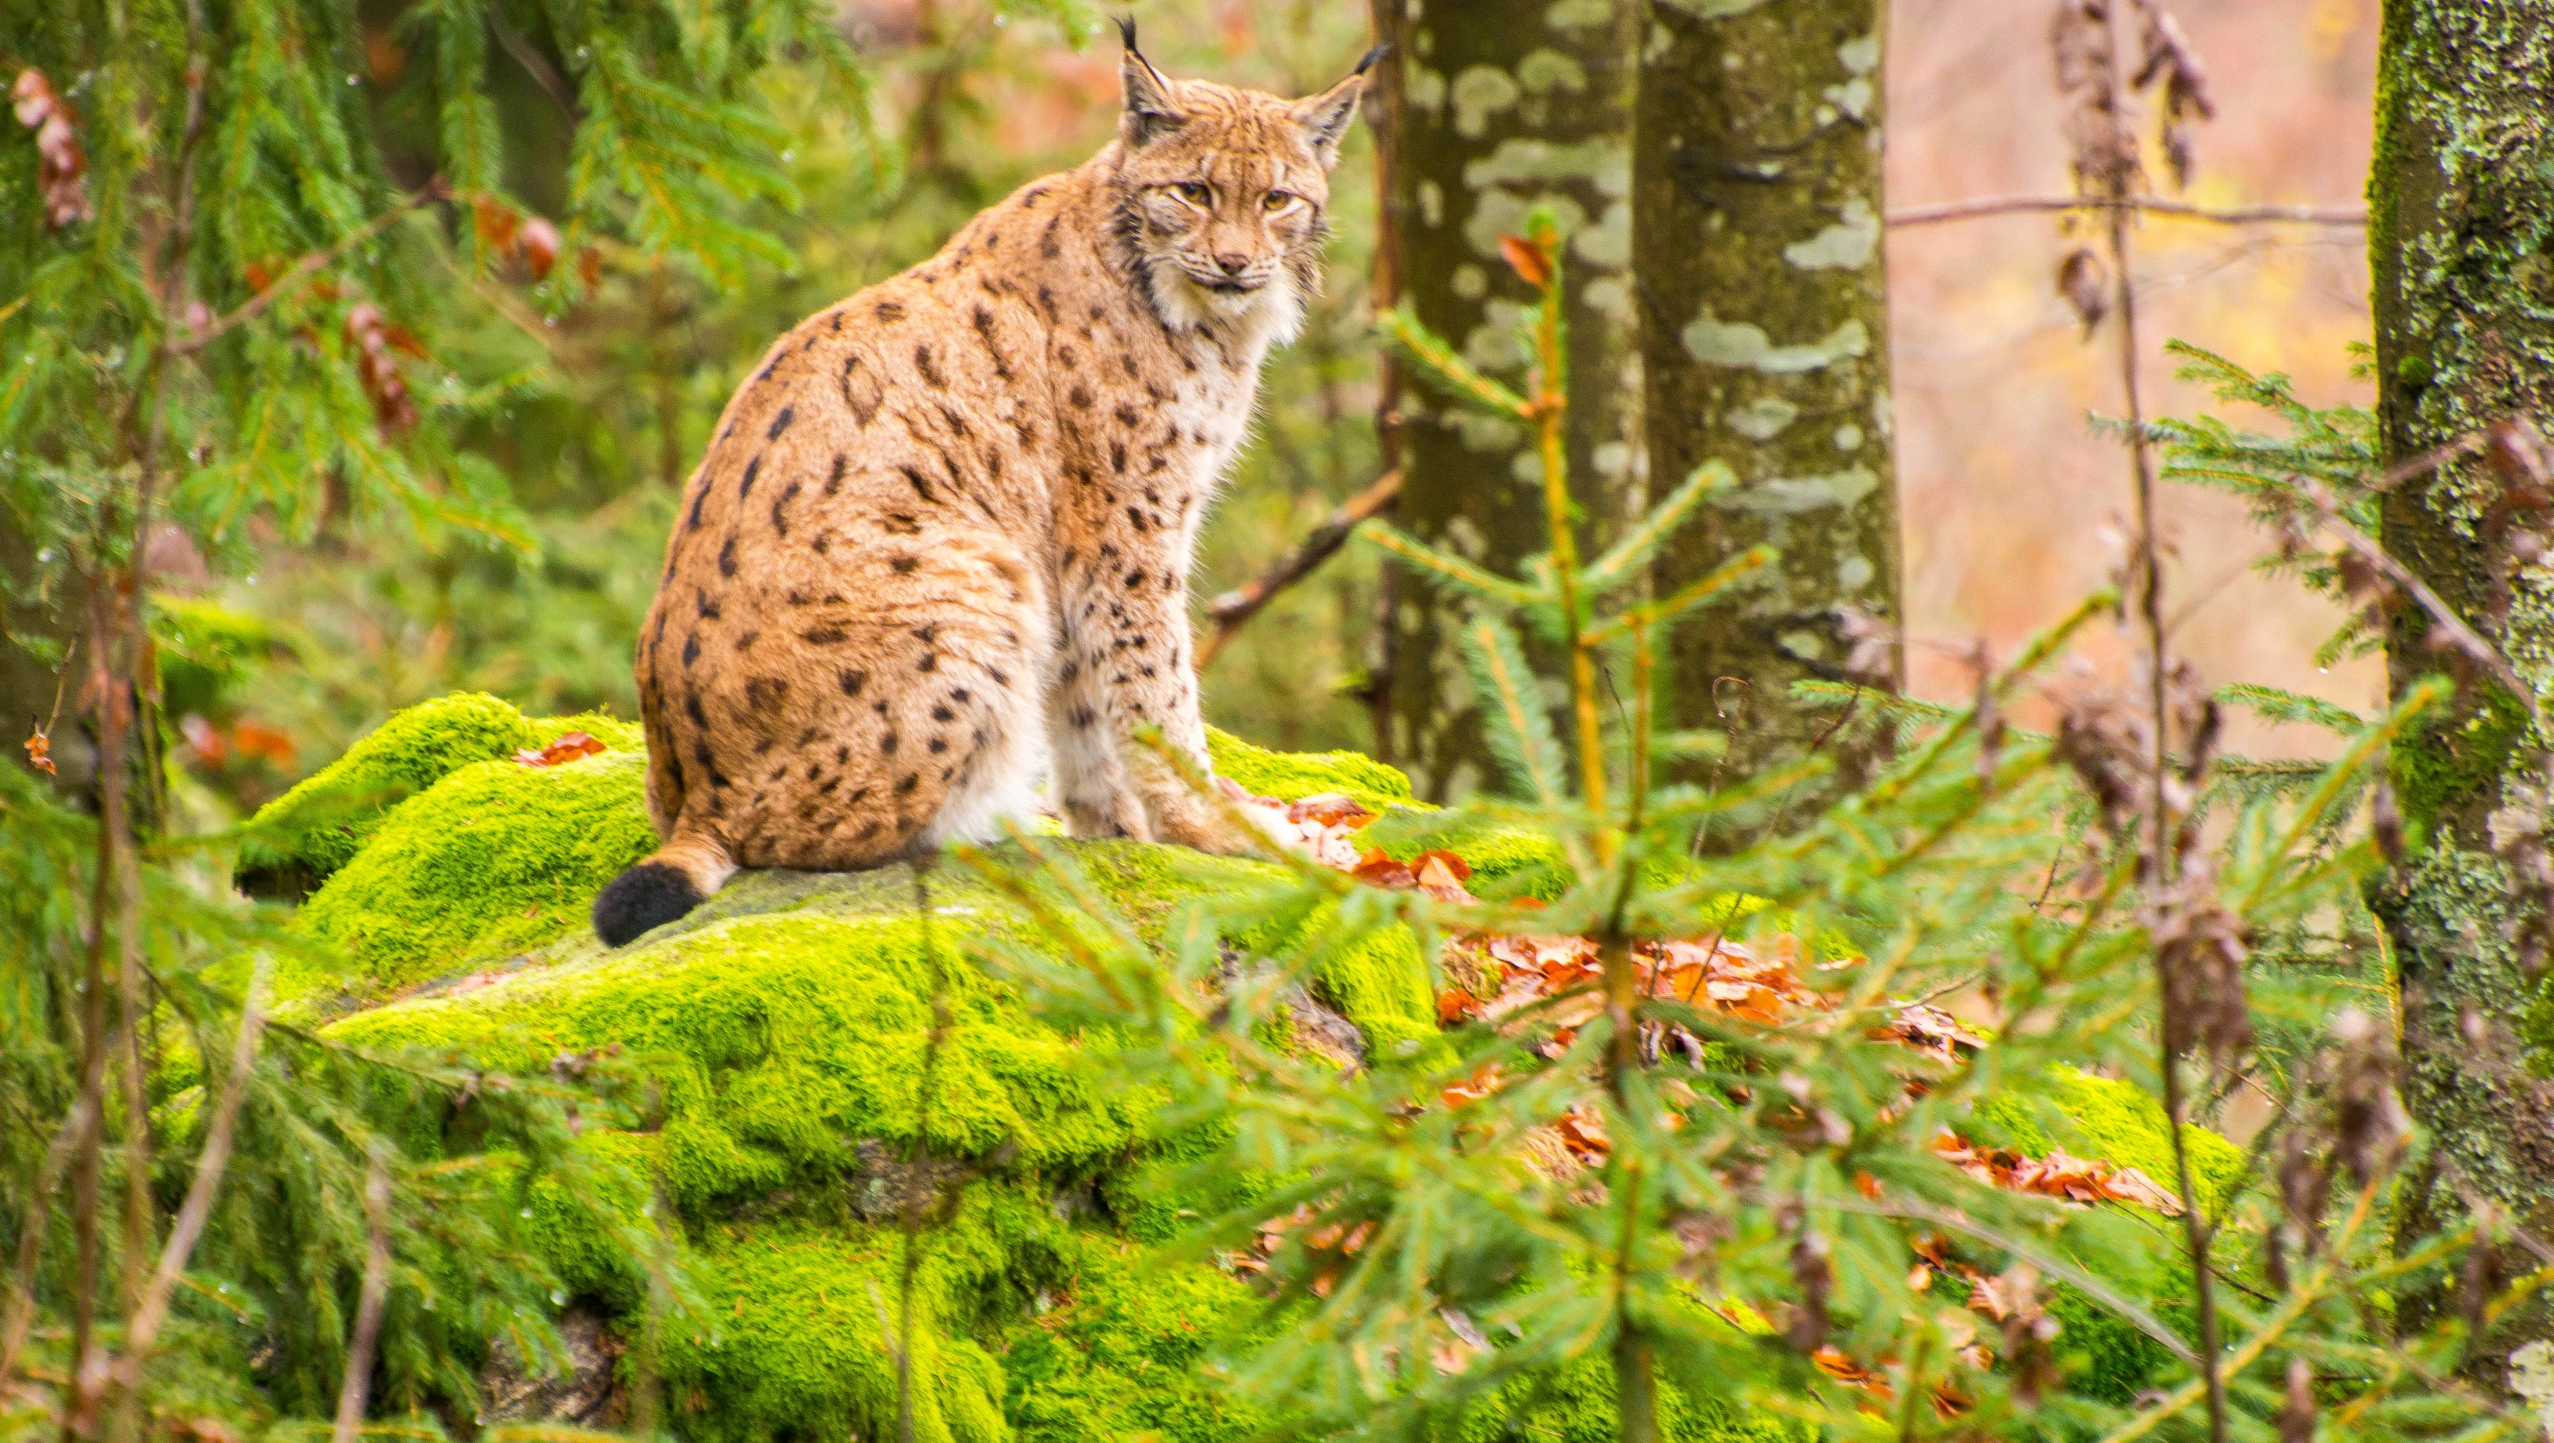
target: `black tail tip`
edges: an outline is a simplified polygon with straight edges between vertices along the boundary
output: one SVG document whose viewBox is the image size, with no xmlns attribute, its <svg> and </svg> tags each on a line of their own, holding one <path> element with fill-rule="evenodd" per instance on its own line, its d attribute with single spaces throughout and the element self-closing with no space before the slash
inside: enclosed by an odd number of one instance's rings
<svg viewBox="0 0 2554 1443">
<path fill-rule="evenodd" d="M 618 948 L 657 926 L 685 916 L 705 899 L 688 875 L 667 863 L 650 861 L 632 867 L 611 881 L 596 897 L 592 914 L 594 930 L 607 946 Z"/>
</svg>

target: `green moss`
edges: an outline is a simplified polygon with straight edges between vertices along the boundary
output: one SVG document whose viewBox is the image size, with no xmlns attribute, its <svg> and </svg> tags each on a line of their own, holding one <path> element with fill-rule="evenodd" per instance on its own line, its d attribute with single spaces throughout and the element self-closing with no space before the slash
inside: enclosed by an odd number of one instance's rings
<svg viewBox="0 0 2554 1443">
<path fill-rule="evenodd" d="M 2510 754 L 2527 733 L 2528 719 L 2517 701 L 2498 688 L 2480 688 L 2476 706 L 2399 742 L 2390 752 L 2390 772 L 2405 818 L 2422 836 L 2434 830 L 2438 817 L 2470 808 L 2476 797 L 2490 794 L 2508 765 Z"/>
<path fill-rule="evenodd" d="M 893 1226 L 812 1227 L 790 1223 L 716 1230 L 695 1261 L 704 1307 L 700 1316 L 668 1338 L 663 1354 L 667 1395 L 679 1432 L 698 1443 L 799 1438 L 884 1438 L 897 1436 L 899 1389 L 894 1357 L 902 1340 L 901 1231 Z M 1002 1443 L 1012 1435 L 1002 1411 L 1003 1371 L 994 1358 L 952 1325 L 962 1321 L 953 1296 L 968 1270 L 964 1259 L 950 1256 L 982 1241 L 981 1221 L 963 1217 L 956 1226 L 923 1234 L 923 1259 L 912 1295 L 913 1437 L 931 1443 Z"/>
<path fill-rule="evenodd" d="M 298 913 L 295 928 L 338 949 L 352 965 L 356 991 L 395 988 L 443 976 L 479 960 L 513 955 L 583 925 L 594 893 L 617 873 L 655 849 L 658 841 L 643 810 L 644 755 L 624 749 L 544 768 L 503 760 L 467 764 L 401 804 L 375 825 L 363 849 L 333 873 Z"/>
<path fill-rule="evenodd" d="M 1418 807 L 1406 774 L 1359 754 L 1342 751 L 1314 754 L 1281 753 L 1265 750 L 1211 727 L 1207 729 L 1209 754 L 1215 772 L 1236 782 L 1254 794 L 1289 801 L 1327 792 L 1344 793 L 1376 813 L 1395 807 Z"/>
<path fill-rule="evenodd" d="M 644 1304 L 645 1281 L 633 1263 L 645 1250 L 631 1246 L 632 1239 L 654 1232 L 646 1217 L 657 1150 L 654 1136 L 598 1129 L 580 1136 L 576 1147 L 584 1154 L 573 1187 L 553 1171 L 535 1177 L 525 1197 L 523 1236 L 527 1248 L 542 1257 L 570 1293 L 600 1299 L 617 1312 L 630 1313 Z"/>
<path fill-rule="evenodd" d="M 1405 861 L 1428 849 L 1454 851 L 1472 867 L 1473 875 L 1467 886 L 1477 895 L 1496 901 L 1525 895 L 1551 901 L 1564 893 L 1574 880 L 1561 847 L 1545 834 L 1458 812 L 1399 810 L 1386 814 L 1360 832 L 1359 840 Z"/>
<path fill-rule="evenodd" d="M 1311 914 L 1304 934 L 1314 947 L 1316 993 L 1365 1032 L 1370 1060 L 1381 1063 L 1413 1059 L 1440 1038 L 1427 964 L 1410 929 L 1398 923 L 1376 928 L 1341 928 L 1339 903 L 1326 903 Z"/>
<path fill-rule="evenodd" d="M 516 973 L 464 993 L 385 1006 L 335 1024 L 332 1035 L 363 1043 L 463 1049 L 494 1063 L 535 1066 L 550 1053 L 618 1043 L 663 1078 L 665 1119 L 657 1138 L 657 1162 L 676 1201 L 694 1212 L 859 1167 L 863 1141 L 903 1144 L 916 1132 L 916 1097 L 930 1012 L 931 971 L 917 918 L 784 915 L 740 918 L 580 964 Z M 951 925 L 936 928 L 955 1019 L 939 1064 L 928 1144 L 937 1155 L 983 1157 L 1007 1147 L 1016 1166 L 1072 1168 L 1119 1155 L 1135 1143 L 1150 1100 L 1142 1093 L 1108 1085 L 1073 1042 L 1038 1025 L 954 953 Z"/>
<path fill-rule="evenodd" d="M 1156 938 L 1173 913 L 1212 896 L 1224 938 L 1245 952 L 1269 955 L 1304 945 L 1315 946 L 1313 977 L 1325 1000 L 1365 1032 L 1373 1058 L 1386 1061 L 1438 1037 L 1428 969 L 1412 933 L 1401 925 L 1362 929 L 1338 944 L 1327 940 L 1340 933 L 1338 904 L 1287 908 L 1256 916 L 1237 901 L 1254 889 L 1278 889 L 1286 880 L 1285 870 L 1269 863 L 1210 856 L 1183 849 L 1118 842 L 1077 844 L 1074 856 L 1105 897 Z"/>
<path fill-rule="evenodd" d="M 1236 1440 L 1283 1422 L 1231 1396 L 1211 1360 L 1266 1325 L 1257 1295 L 1211 1266 L 1156 1263 L 1148 1245 L 1266 1181 L 1194 1168 L 1228 1139 L 1207 1129 L 1156 1135 L 1158 1099 L 1112 1074 L 1105 1042 L 1053 1032 L 962 955 L 973 938 L 1033 935 L 1024 913 L 962 868 L 942 867 L 930 879 L 935 969 L 907 867 L 847 875 L 746 872 L 695 913 L 643 944 L 610 954 L 577 924 L 595 887 L 654 844 L 639 804 L 643 758 L 634 748 L 549 769 L 458 755 L 476 746 L 503 753 L 565 730 L 463 699 L 432 709 L 485 727 L 386 725 L 444 748 L 438 758 L 398 758 L 418 781 L 304 907 L 298 927 L 349 952 L 363 992 L 441 978 L 491 956 L 545 942 L 518 971 L 469 979 L 342 1018 L 326 1030 L 345 1043 L 460 1053 L 494 1068 L 536 1072 L 552 1055 L 613 1044 L 652 1080 L 646 1132 L 591 1131 L 579 1144 L 591 1166 L 536 1178 L 525 1188 L 524 1232 L 569 1290 L 628 1317 L 646 1289 L 628 1261 L 664 1220 L 647 1216 L 659 1195 L 673 1206 L 675 1259 L 700 1305 L 673 1320 L 662 1342 L 669 1423 L 686 1438 L 717 1441 L 884 1435 L 896 1426 L 892 1330 L 902 1270 L 894 1187 L 910 1145 L 974 1170 L 957 1214 L 926 1232 L 915 1301 L 916 1436 L 955 1443 L 1010 1438 Z M 1357 914 L 1375 900 L 1281 903 L 1283 868 L 1133 842 L 1063 843 L 1098 892 L 1158 945 L 1210 896 L 1231 941 L 1249 951 L 1312 947 L 1316 989 L 1363 1029 L 1380 1060 L 1436 1038 L 1426 971 L 1410 933 Z M 1327 758 L 1284 758 L 1226 741 L 1218 764 L 1268 795 L 1344 789 L 1405 819 L 1397 774 Z M 1595 1437 L 1612 1426 L 1594 1373 L 1519 1399 L 1535 1437 Z M 1454 843 L 1490 878 L 1525 875 L 1534 858 L 1512 836 L 1480 829 L 1407 841 Z M 1670 1436 L 1692 1440 L 1752 1437 L 1724 1407 L 1672 1404 Z M 923 1132 L 919 1097 L 936 970 L 952 1013 Z M 336 777 L 385 774 L 389 743 Z"/>
<path fill-rule="evenodd" d="M 1610 1361 L 1593 1353 L 1558 1368 L 1520 1378 L 1500 1388 L 1494 1407 L 1479 1411 L 1458 1433 L 1466 1443 L 1614 1443 L 1619 1425 Z M 1811 1434 L 1805 1426 L 1775 1416 L 1756 1413 L 1731 1399 L 1691 1397 L 1671 1383 L 1662 1381 L 1658 1391 L 1658 1436 L 1673 1443 L 1803 1443 Z"/>
<path fill-rule="evenodd" d="M 2073 1154 L 2138 1169 L 2169 1192 L 2177 1179 L 2167 1118 L 2157 1099 L 2131 1084 L 2060 1067 L 2038 1080 L 2030 1091 L 2009 1093 L 1978 1104 L 1973 1120 L 1976 1139 L 2038 1155 L 2060 1145 Z M 2129 1404 L 2171 1361 L 2169 1352 L 2135 1326 L 2067 1287 L 2055 1288 L 2049 1309 L 2061 1328 L 2056 1351 L 2072 1392 L 2117 1405 Z M 2183 1132 L 2196 1190 L 2209 1212 L 2221 1210 L 2244 1172 L 2243 1151 L 2214 1132 L 2194 1127 Z M 2187 1266 L 2174 1254 L 2143 1279 L 2123 1279 L 2159 1298 L 2162 1317 L 2187 1319 L 2191 1286 Z M 2131 1253 L 2093 1269 L 2115 1278 Z"/>
<path fill-rule="evenodd" d="M 456 693 L 397 712 L 334 761 L 259 811 L 249 823 L 254 836 L 242 846 L 238 866 L 244 880 L 270 877 L 293 891 L 325 878 L 351 860 L 403 800 L 469 764 L 510 756 L 517 750 L 544 745 L 569 732 L 583 729 L 617 751 L 640 752 L 644 744 L 637 725 L 598 714 L 529 720 L 508 703 L 483 693 Z"/>
<path fill-rule="evenodd" d="M 1174 1443 L 1219 1443 L 1256 1437 L 1275 1421 L 1260 1408 L 1231 1396 L 1218 1373 L 1205 1365 L 1215 1354 L 1245 1345 L 1265 1306 L 1247 1287 L 1208 1265 L 1163 1263 L 1137 1247 L 1094 1240 L 1082 1253 L 1068 1289 L 1008 1332 L 1002 1360 L 1008 1383 L 1006 1408 L 1022 1439 L 1046 1443 L 1100 1443 L 1149 1433 Z"/>
</svg>

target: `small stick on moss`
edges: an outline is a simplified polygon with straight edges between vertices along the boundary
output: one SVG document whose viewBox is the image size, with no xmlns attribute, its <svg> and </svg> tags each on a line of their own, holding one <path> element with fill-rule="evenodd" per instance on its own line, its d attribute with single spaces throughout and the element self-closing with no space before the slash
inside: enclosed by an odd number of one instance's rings
<svg viewBox="0 0 2554 1443">
<path fill-rule="evenodd" d="M 911 1371 L 914 1291 L 919 1265 L 919 1237 L 924 1220 L 923 1197 L 928 1178 L 927 1135 L 937 1069 L 950 1021 L 945 973 L 935 942 L 928 878 L 936 857 L 922 854 L 912 861 L 920 940 L 931 979 L 932 1024 L 927 1036 L 918 1084 L 915 1131 L 907 1151 L 898 1319 L 896 1353 L 899 1443 L 914 1443 Z"/>
</svg>

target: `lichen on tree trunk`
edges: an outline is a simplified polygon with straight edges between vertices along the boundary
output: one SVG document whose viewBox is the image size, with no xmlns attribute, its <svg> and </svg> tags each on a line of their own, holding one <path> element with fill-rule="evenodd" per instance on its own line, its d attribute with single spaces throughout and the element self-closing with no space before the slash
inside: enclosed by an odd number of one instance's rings
<svg viewBox="0 0 2554 1443">
<path fill-rule="evenodd" d="M 1399 291 L 1426 324 L 1476 363 L 1512 374 L 1526 359 L 1517 320 L 1533 293 L 1501 262 L 1498 243 L 1540 205 L 1552 208 L 1564 232 L 1571 362 L 1566 462 L 1592 538 L 1640 508 L 1637 356 L 1631 338 L 1628 118 L 1638 7 L 1606 0 L 1490 6 L 1407 0 L 1389 32 L 1400 66 L 1391 213 Z M 1399 392 L 1401 460 L 1406 473 L 1395 519 L 1408 531 L 1504 573 L 1547 545 L 1538 464 L 1526 428 L 1477 415 L 1407 382 Z M 1390 627 L 1390 754 L 1424 796 L 1440 798 L 1497 780 L 1454 646 L 1459 600 L 1404 574 Z"/>
<path fill-rule="evenodd" d="M 1729 775 L 1742 775 L 1816 747 L 1835 719 L 1793 706 L 1788 689 L 1800 678 L 1842 678 L 1851 647 L 1838 608 L 1855 607 L 1895 631 L 1901 566 L 1895 499 L 1882 214 L 1882 75 L 1886 6 L 1876 0 L 1652 0 L 1635 126 L 1634 267 L 1639 277 L 1648 464 L 1653 490 L 1675 485 L 1707 459 L 1728 462 L 1740 479 L 1660 558 L 1660 591 L 1700 576 L 1752 543 L 1771 542 L 1783 553 L 1767 584 L 1683 623 L 1669 646 L 1667 712 L 1671 726 L 1730 730 Z M 1859 761 L 1845 733 L 1826 741 L 1849 773 Z"/>
<path fill-rule="evenodd" d="M 2377 99 L 2377 148 L 2370 184 L 2370 237 L 2382 455 L 2395 463 L 2517 414 L 2554 424 L 2554 13 L 2542 0 L 2385 0 Z M 2464 1193 L 2486 1198 L 2541 1235 L 2554 1229 L 2554 1087 L 2531 1067 L 2521 1021 L 2540 984 L 2522 975 L 2507 930 L 2515 919 L 2506 870 L 2492 852 L 2495 813 L 2504 829 L 2519 821 L 2517 789 L 2541 784 L 2535 759 L 2549 739 L 2532 733 L 2516 700 L 2478 682 L 2448 716 L 2396 750 L 2393 772 L 2406 818 L 2427 830 L 2427 846 L 2373 890 L 2372 903 L 2388 929 L 2400 982 L 2407 1104 L 2432 1135 L 2433 1162 L 2406 1201 L 2407 1237 L 2461 1216 Z M 2497 556 L 2478 525 L 2501 486 L 2480 462 L 2462 461 L 2393 489 L 2382 506 L 2384 544 L 2502 650 L 2539 694 L 2554 673 L 2554 602 L 2542 564 L 2517 578 L 2506 618 L 2494 618 L 2489 602 Z M 2554 1332 L 2543 1296 L 2505 1315 L 2469 1361 L 2477 1377 L 2504 1386 L 2508 1351 Z M 2439 666 L 2426 619 L 2407 609 L 2389 632 L 2389 681 L 2395 692 Z M 2413 1316 L 2444 1304 L 2446 1285 L 2404 1300 Z"/>
</svg>

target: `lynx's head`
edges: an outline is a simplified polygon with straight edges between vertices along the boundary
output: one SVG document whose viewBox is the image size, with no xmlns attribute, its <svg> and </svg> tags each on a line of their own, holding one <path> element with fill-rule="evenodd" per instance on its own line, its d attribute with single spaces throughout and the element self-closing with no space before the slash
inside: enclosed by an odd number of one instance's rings
<svg viewBox="0 0 2554 1443">
<path fill-rule="evenodd" d="M 1338 161 L 1340 139 L 1354 118 L 1366 70 L 1382 51 L 1371 50 L 1352 75 L 1318 95 L 1295 101 L 1209 82 L 1167 80 L 1139 53 L 1132 20 L 1121 21 L 1125 102 L 1117 144 L 1115 231 L 1121 260 L 1133 270 L 1164 322 L 1179 329 L 1215 322 L 1280 342 L 1293 338 L 1319 285 L 1319 250 L 1327 235 L 1328 175 Z"/>
</svg>

